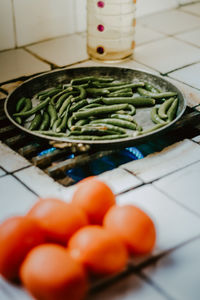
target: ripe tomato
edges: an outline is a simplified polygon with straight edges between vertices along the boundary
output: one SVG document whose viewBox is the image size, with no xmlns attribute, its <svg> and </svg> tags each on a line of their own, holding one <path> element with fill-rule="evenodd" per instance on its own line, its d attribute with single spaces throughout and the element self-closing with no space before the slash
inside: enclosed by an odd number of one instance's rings
<svg viewBox="0 0 200 300">
<path fill-rule="evenodd" d="M 115 204 L 115 197 L 113 193 L 109 187 L 103 182 L 93 177 L 82 180 L 78 183 L 77 188 L 73 195 L 72 199 L 72 203 L 73 203 L 84 210 L 88 217 L 90 223 L 92 224 L 96 224 L 101 225 L 105 214 L 110 207 Z"/>
<path fill-rule="evenodd" d="M 14 217 L 10 218 L 3 222 L 0 226 L 0 274 L 4 276 L 7 280 L 17 280 L 19 273 L 19 268 L 22 262 L 29 251 L 34 247 L 40 244 L 45 242 L 44 235 L 42 230 L 36 221 L 28 217 L 17 216 L 19 217 Z"/>
<path fill-rule="evenodd" d="M 135 206 L 131 205 L 127 205 L 123 206 L 115 206 L 110 209 L 105 216 L 104 220 L 104 224 L 105 228 L 111 230 L 120 236 L 120 237 L 127 246 L 128 250 L 131 254 L 146 254 L 152 251 L 155 244 L 156 238 L 156 232 L 154 224 L 150 217 L 143 211 L 139 208 Z"/>
<path fill-rule="evenodd" d="M 65 248 L 59 245 L 53 244 L 44 244 L 46 245 L 41 245 L 31 250 L 25 259 L 21 267 L 20 271 L 20 275 L 22 282 L 24 285 L 36 299 L 41 300 L 79 300 L 83 299 L 86 293 L 87 289 L 87 277 L 82 265 L 75 261 L 67 252 Z"/>
<path fill-rule="evenodd" d="M 88 221 L 86 216 L 84 212 L 79 208 L 70 203 L 67 203 L 58 199 L 48 198 L 44 199 L 40 199 L 32 208 L 27 215 L 37 220 L 42 228 L 43 228 L 45 232 L 49 242 L 53 242 L 60 243 L 66 245 L 67 240 L 71 237 L 71 235 L 75 232 L 80 228 L 87 225 Z"/>
<path fill-rule="evenodd" d="M 69 241 L 68 246 L 69 253 L 79 262 L 83 264 L 89 272 L 98 275 L 104 275 L 113 274 L 118 272 L 122 270 L 125 266 L 127 262 L 128 256 L 127 251 L 124 245 L 121 240 L 116 237 L 116 235 L 100 226 L 94 225 L 90 225 L 92 226 L 87 226 L 81 229 L 74 234 Z"/>
</svg>

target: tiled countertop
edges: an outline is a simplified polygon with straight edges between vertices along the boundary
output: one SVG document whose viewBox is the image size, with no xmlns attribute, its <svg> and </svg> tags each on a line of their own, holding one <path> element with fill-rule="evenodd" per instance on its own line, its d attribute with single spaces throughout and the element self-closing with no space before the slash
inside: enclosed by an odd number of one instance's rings
<svg viewBox="0 0 200 300">
<path fill-rule="evenodd" d="M 132 262 L 137 266 L 137 272 L 133 272 L 114 284 L 87 299 L 122 300 L 199 300 L 200 290 L 199 280 L 200 274 L 200 203 L 199 192 L 200 170 L 200 135 L 191 140 L 187 139 L 172 145 L 158 153 L 152 154 L 141 160 L 131 162 L 111 171 L 101 174 L 100 178 L 110 185 L 116 195 L 119 204 L 131 203 L 139 206 L 152 216 L 157 228 L 157 245 L 151 257 L 144 257 Z M 194 107 L 200 104 L 200 2 L 190 5 L 141 18 L 137 20 L 136 35 L 136 46 L 134 59 L 115 65 L 146 70 L 163 76 L 180 88 L 185 95 L 189 106 Z M 59 38 L 28 46 L 22 49 L 5 51 L 0 53 L 0 87 L 7 92 L 13 88 L 13 83 L 7 83 L 15 79 L 22 80 L 26 76 L 48 71 L 52 68 L 65 67 L 93 66 L 102 65 L 89 59 L 85 49 L 87 36 L 83 33 Z M 38 168 L 32 165 L 25 159 L 0 142 L 0 221 L 15 214 L 24 214 L 33 204 L 39 196 L 57 196 L 69 201 L 76 186 L 66 188 L 55 182 Z M 0 300 L 14 299 L 31 299 L 26 292 L 0 279 Z M 155 264 L 151 258 L 162 256 Z M 0 92 L 0 99 L 4 97 Z"/>
</svg>

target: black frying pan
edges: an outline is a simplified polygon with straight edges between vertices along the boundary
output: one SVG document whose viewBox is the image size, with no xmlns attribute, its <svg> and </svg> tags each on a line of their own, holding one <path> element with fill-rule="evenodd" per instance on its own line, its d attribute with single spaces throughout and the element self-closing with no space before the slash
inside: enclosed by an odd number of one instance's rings
<svg viewBox="0 0 200 300">
<path fill-rule="evenodd" d="M 134 145 L 145 142 L 169 129 L 180 119 L 184 112 L 186 107 L 186 101 L 178 88 L 169 82 L 160 77 L 144 71 L 135 69 L 131 69 L 115 67 L 85 67 L 81 68 L 76 68 L 56 70 L 31 78 L 15 89 L 8 97 L 5 102 L 5 112 L 10 121 L 17 127 L 29 134 L 39 138 L 61 142 L 80 143 L 103 148 L 125 147 Z M 77 78 L 91 75 L 98 76 L 109 76 L 118 80 L 129 81 L 136 80 L 147 81 L 164 91 L 173 91 L 177 92 L 179 99 L 179 105 L 176 118 L 172 122 L 161 128 L 155 131 L 139 136 L 113 140 L 89 141 L 77 140 L 73 140 L 65 138 L 59 138 L 38 134 L 29 130 L 15 122 L 12 116 L 15 111 L 17 101 L 23 96 L 32 98 L 38 92 L 49 88 L 59 84 L 68 83 L 73 78 Z M 150 119 L 150 113 L 151 107 L 149 108 L 138 108 L 135 118 L 138 123 L 143 126 L 144 130 L 148 129 L 155 126 Z"/>
</svg>

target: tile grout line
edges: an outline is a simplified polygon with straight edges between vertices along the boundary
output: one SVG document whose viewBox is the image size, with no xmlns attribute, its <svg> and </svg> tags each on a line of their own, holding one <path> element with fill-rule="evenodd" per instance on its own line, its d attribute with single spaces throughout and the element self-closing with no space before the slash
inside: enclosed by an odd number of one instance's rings
<svg viewBox="0 0 200 300">
<path fill-rule="evenodd" d="M 141 272 L 140 274 L 140 271 L 137 275 L 143 280 L 156 289 L 160 294 L 166 298 L 166 300 L 176 300 L 176 299 L 171 297 L 171 295 L 170 295 L 164 290 L 159 286 L 150 278 L 143 273 Z"/>
<path fill-rule="evenodd" d="M 14 0 L 11 0 L 12 14 L 13 26 L 14 36 L 14 40 L 15 48 L 17 48 L 17 38 L 16 23 L 15 11 L 14 6 Z"/>
<path fill-rule="evenodd" d="M 39 195 L 27 185 L 13 173 L 14 174 L 9 174 L 12 176 L 25 187 L 36 196 L 39 197 Z"/>
</svg>

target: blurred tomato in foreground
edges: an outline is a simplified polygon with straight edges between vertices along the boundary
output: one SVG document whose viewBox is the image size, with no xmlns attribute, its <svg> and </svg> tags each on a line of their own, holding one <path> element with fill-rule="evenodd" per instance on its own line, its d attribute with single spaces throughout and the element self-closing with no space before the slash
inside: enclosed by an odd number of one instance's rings
<svg viewBox="0 0 200 300">
<path fill-rule="evenodd" d="M 111 206 L 115 205 L 115 196 L 110 188 L 103 182 L 99 180 L 94 177 L 90 177 L 81 181 L 77 184 L 77 188 L 74 193 L 72 199 L 72 203 L 84 210 L 88 217 L 90 223 L 92 224 L 96 224 L 101 225 L 103 220 L 104 215 Z"/>
<path fill-rule="evenodd" d="M 85 266 L 88 271 L 96 275 L 107 275 L 116 273 L 121 271 L 126 265 L 128 258 L 127 250 L 124 245 L 119 238 L 116 237 L 116 235 L 100 226 L 94 225 L 90 225 L 92 226 L 87 226 L 81 229 L 74 234 L 69 241 L 68 246 L 69 253 L 79 262 Z"/>
<path fill-rule="evenodd" d="M 9 280 L 17 280 L 19 275 L 19 268 L 22 262 L 29 251 L 34 247 L 40 244 L 45 242 L 44 235 L 42 230 L 39 226 L 37 221 L 33 220 L 32 218 L 19 216 L 10 218 L 3 222 L 0 226 L 0 274 Z"/>
<path fill-rule="evenodd" d="M 70 203 L 67 203 L 59 199 L 49 198 L 44 199 L 40 199 L 32 208 L 27 215 L 37 220 L 45 232 L 49 242 L 61 243 L 65 246 L 67 241 L 71 236 L 74 233 L 80 228 L 88 224 L 88 220 L 86 214 L 79 208 Z"/>
<path fill-rule="evenodd" d="M 24 261 L 20 270 L 20 274 L 22 282 L 32 295 L 38 300 L 80 300 L 84 298 L 86 294 L 88 285 L 87 282 L 87 277 L 82 265 L 77 262 L 68 254 L 66 249 L 60 245 L 50 244 L 46 244 L 37 247 L 31 250 Z"/>
<path fill-rule="evenodd" d="M 115 206 L 110 209 L 105 216 L 104 221 L 104 227 L 118 234 L 127 247 L 128 251 L 132 254 L 147 254 L 152 251 L 155 244 L 156 238 L 156 232 L 154 224 L 150 217 L 143 211 L 139 208 L 135 206 L 131 205 L 127 205 L 123 206 Z"/>
</svg>

